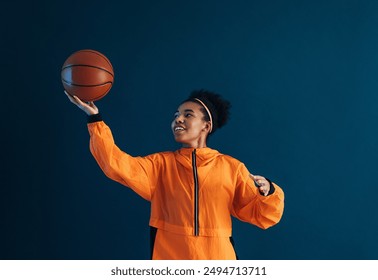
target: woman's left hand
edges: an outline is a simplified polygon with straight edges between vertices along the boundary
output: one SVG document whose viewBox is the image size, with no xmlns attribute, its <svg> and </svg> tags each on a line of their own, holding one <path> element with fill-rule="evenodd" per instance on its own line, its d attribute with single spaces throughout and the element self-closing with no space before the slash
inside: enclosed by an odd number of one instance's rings
<svg viewBox="0 0 378 280">
<path fill-rule="evenodd" d="M 254 181 L 256 185 L 260 191 L 265 196 L 267 196 L 270 190 L 270 184 L 268 180 L 266 180 L 266 178 L 262 176 L 250 174 L 250 176 Z"/>
</svg>

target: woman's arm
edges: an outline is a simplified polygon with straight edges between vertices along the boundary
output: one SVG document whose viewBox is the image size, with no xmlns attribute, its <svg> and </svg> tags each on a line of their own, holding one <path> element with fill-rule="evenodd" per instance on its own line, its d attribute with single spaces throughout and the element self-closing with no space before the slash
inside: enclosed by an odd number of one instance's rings
<svg viewBox="0 0 378 280">
<path fill-rule="evenodd" d="M 250 174 L 246 167 L 242 164 L 239 169 L 238 174 L 238 181 L 234 195 L 233 208 L 233 215 L 239 219 L 257 226 L 264 229 L 268 228 L 278 223 L 282 216 L 284 208 L 284 192 L 280 187 L 261 176 L 254 176 Z M 263 184 L 263 186 L 255 186 L 255 180 L 259 184 Z"/>
<path fill-rule="evenodd" d="M 103 171 L 109 178 L 131 188 L 138 194 L 147 200 L 150 200 L 155 184 L 154 178 L 158 173 L 157 169 L 158 163 L 158 154 L 145 157 L 133 157 L 120 150 L 114 141 L 112 133 L 109 127 L 102 121 L 99 110 L 93 102 L 86 103 L 82 101 L 76 96 L 72 96 L 65 92 L 70 101 L 81 109 L 88 115 L 88 128 L 90 136 L 90 149 L 92 154 Z"/>
</svg>

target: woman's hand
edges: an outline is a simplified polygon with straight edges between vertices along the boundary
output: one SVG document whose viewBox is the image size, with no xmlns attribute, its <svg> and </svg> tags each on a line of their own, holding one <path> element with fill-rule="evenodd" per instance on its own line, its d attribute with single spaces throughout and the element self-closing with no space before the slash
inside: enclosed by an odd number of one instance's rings
<svg viewBox="0 0 378 280">
<path fill-rule="evenodd" d="M 99 113 L 99 109 L 97 107 L 93 102 L 89 102 L 87 103 L 82 101 L 76 96 L 72 96 L 65 91 L 64 91 L 69 100 L 78 107 L 82 110 L 88 115 L 94 115 Z"/>
<path fill-rule="evenodd" d="M 270 184 L 268 180 L 264 177 L 257 175 L 250 174 L 250 176 L 254 181 L 256 185 L 260 191 L 265 196 L 267 196 L 270 190 Z"/>
</svg>

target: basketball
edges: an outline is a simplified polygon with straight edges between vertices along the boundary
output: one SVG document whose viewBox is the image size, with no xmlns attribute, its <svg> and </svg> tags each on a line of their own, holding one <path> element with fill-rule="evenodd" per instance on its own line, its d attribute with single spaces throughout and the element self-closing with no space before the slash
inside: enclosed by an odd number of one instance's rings
<svg viewBox="0 0 378 280">
<path fill-rule="evenodd" d="M 110 90 L 114 81 L 114 73 L 112 65 L 107 57 L 101 53 L 94 50 L 86 49 L 84 50 L 80 50 L 74 53 L 67 58 L 62 67 L 61 74 L 61 79 L 65 90 L 71 95 L 75 95 L 83 101 L 85 102 L 98 100 L 104 97 Z"/>
</svg>

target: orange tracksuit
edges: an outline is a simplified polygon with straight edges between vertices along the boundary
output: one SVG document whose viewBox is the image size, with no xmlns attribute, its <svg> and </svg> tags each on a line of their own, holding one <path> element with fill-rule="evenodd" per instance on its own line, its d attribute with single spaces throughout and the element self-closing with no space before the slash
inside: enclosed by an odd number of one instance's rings
<svg viewBox="0 0 378 280">
<path fill-rule="evenodd" d="M 142 197 L 151 202 L 150 226 L 154 229 L 152 239 L 152 259 L 237 259 L 231 238 L 231 214 L 241 220 L 265 229 L 279 222 L 283 213 L 284 203 L 284 195 L 282 189 L 273 183 L 270 184 L 274 192 L 267 196 L 261 195 L 249 176 L 249 172 L 243 163 L 231 157 L 209 148 L 183 148 L 174 152 L 162 152 L 142 157 L 133 157 L 120 150 L 115 144 L 110 128 L 102 121 L 87 123 L 90 135 L 90 150 L 105 174 L 110 178 L 124 185 L 129 187 Z"/>
</svg>

